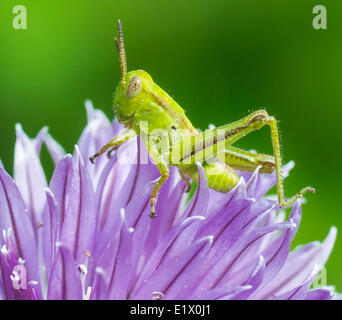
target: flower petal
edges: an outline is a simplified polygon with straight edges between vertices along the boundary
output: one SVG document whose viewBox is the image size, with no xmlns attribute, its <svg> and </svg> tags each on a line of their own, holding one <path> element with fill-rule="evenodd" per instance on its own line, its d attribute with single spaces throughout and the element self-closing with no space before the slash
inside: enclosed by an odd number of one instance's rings
<svg viewBox="0 0 342 320">
<path fill-rule="evenodd" d="M 94 184 L 94 188 L 96 187 L 99 175 L 106 163 L 107 157 L 103 156 L 98 158 L 95 165 L 91 164 L 88 158 L 97 152 L 97 151 L 111 139 L 114 137 L 112 125 L 102 111 L 94 109 L 91 101 L 87 100 L 85 105 L 87 110 L 88 119 L 88 123 L 83 131 L 79 140 L 77 144 L 79 147 L 80 152 L 85 162 L 85 166 L 89 172 Z"/>
<path fill-rule="evenodd" d="M 92 268 L 95 272 L 101 270 L 106 280 L 108 288 L 109 299 L 127 299 L 128 295 L 128 290 L 133 279 L 132 252 L 132 229 L 128 228 L 123 208 L 121 212 L 120 226 L 116 233 L 112 235 L 112 237 L 109 241 L 106 246 L 102 246 L 100 250 L 96 250 L 93 255 Z M 94 286 L 98 280 L 96 274 L 93 280 L 92 279 Z"/>
<path fill-rule="evenodd" d="M 128 295 L 128 290 L 131 284 L 133 274 L 132 261 L 132 236 L 131 231 L 128 227 L 125 219 L 124 210 L 121 210 L 121 223 L 122 225 L 120 234 L 117 239 L 118 243 L 116 253 L 112 256 L 115 256 L 114 263 L 110 274 L 109 283 L 109 299 L 127 299 Z M 109 257 L 113 260 L 110 254 Z"/>
<path fill-rule="evenodd" d="M 35 226 L 42 222 L 42 216 L 46 200 L 44 190 L 47 186 L 47 182 L 40 161 L 38 153 L 36 151 L 36 143 L 27 137 L 20 124 L 16 124 L 16 130 L 17 138 L 15 146 L 14 173 L 14 179 L 18 187 L 27 206 L 31 212 L 33 225 Z"/>
<path fill-rule="evenodd" d="M 62 225 L 60 241 L 72 252 L 76 261 L 80 264 L 84 262 L 86 258 L 85 254 L 86 250 L 92 252 L 94 246 L 96 222 L 95 197 L 92 183 L 89 176 L 77 147 L 74 158 L 73 156 L 72 174 L 71 178 L 68 182 L 65 197 L 66 208 Z"/>
<path fill-rule="evenodd" d="M 95 270 L 95 277 L 94 284 L 92 288 L 91 293 L 90 300 L 107 300 L 108 298 L 108 279 L 105 272 L 101 267 L 97 267 Z"/>
<path fill-rule="evenodd" d="M 193 273 L 197 268 L 199 263 L 201 262 L 209 248 L 212 241 L 212 237 L 207 237 L 200 240 L 193 244 L 179 256 L 175 256 L 165 260 L 156 271 L 149 278 L 145 280 L 145 285 L 140 288 L 132 298 L 133 299 L 151 299 L 153 292 L 160 292 L 164 294 L 163 299 L 173 299 L 178 296 L 183 288 L 186 287 L 186 283 L 193 277 Z"/>
<path fill-rule="evenodd" d="M 232 285 L 232 281 L 236 281 L 231 275 L 231 273 L 235 264 L 248 248 L 251 245 L 260 238 L 274 231 L 288 229 L 293 227 L 292 223 L 285 222 L 254 230 L 248 233 L 243 234 L 238 240 L 234 242 L 232 246 L 217 259 L 212 259 L 202 266 L 197 278 L 189 285 L 188 294 L 191 295 L 197 296 L 201 294 L 205 291 L 217 287 Z"/>
<path fill-rule="evenodd" d="M 330 300 L 333 298 L 333 294 L 331 290 L 325 289 L 320 289 L 322 288 L 318 289 L 311 290 L 306 293 L 305 300 Z"/>
<path fill-rule="evenodd" d="M 27 269 L 28 279 L 38 281 L 40 280 L 38 268 L 38 257 L 37 240 L 31 221 L 31 217 L 29 212 L 25 206 L 25 204 L 17 187 L 12 179 L 4 170 L 0 168 L 0 230 L 12 230 L 18 256 L 26 261 L 25 265 Z"/>
<path fill-rule="evenodd" d="M 55 165 L 57 165 L 59 161 L 61 161 L 65 155 L 66 153 L 63 148 L 51 135 L 47 133 L 44 137 L 44 142 L 53 160 Z"/>
<path fill-rule="evenodd" d="M 198 216 L 194 216 L 186 219 L 181 223 L 171 229 L 166 236 L 162 238 L 155 249 L 152 254 L 146 262 L 141 272 L 140 273 L 135 285 L 135 288 L 140 288 L 143 284 L 145 280 L 149 277 L 156 271 L 166 258 L 172 256 L 172 248 L 178 236 L 187 228 L 191 225 L 196 222 L 203 221 L 204 217 Z M 175 253 L 178 251 L 174 251 L 174 255 Z"/>
<path fill-rule="evenodd" d="M 67 248 L 62 245 L 59 245 L 57 253 L 57 258 L 54 265 L 49 282 L 47 297 L 50 300 L 82 300 L 82 289 L 80 275 L 79 271 L 77 269 L 77 263 L 73 260 L 72 253 Z"/>
<path fill-rule="evenodd" d="M 313 271 L 301 284 L 290 290 L 281 294 L 276 295 L 271 298 L 274 300 L 303 300 L 306 296 L 312 282 L 315 276 L 317 275 L 318 269 L 315 268 Z"/>
<path fill-rule="evenodd" d="M 274 171 L 272 174 L 259 174 L 257 177 L 255 176 L 252 178 L 253 174 L 254 173 L 243 172 L 239 172 L 239 175 L 241 175 L 246 179 L 244 180 L 249 181 L 249 179 L 256 179 L 251 186 L 250 190 L 249 191 L 249 195 L 258 200 L 259 199 L 276 184 L 276 176 Z M 281 170 L 283 179 L 285 179 L 289 174 L 289 173 L 294 166 L 294 162 L 290 160 L 290 162 L 283 166 Z"/>
<path fill-rule="evenodd" d="M 247 290 L 245 290 L 232 296 L 231 299 L 236 300 L 245 300 L 249 298 L 252 293 L 256 291 L 260 284 L 262 283 L 266 267 L 264 258 L 261 254 L 257 263 L 251 273 L 244 286 L 251 286 L 251 288 Z"/>
<path fill-rule="evenodd" d="M 209 199 L 209 192 L 208 181 L 203 168 L 201 164 L 197 162 L 198 172 L 198 185 L 196 191 L 188 205 L 185 211 L 182 215 L 183 220 L 184 219 L 191 216 L 202 216 L 207 217 L 207 211 Z"/>
<path fill-rule="evenodd" d="M 336 238 L 336 228 L 332 227 L 329 234 L 322 244 L 313 243 L 293 251 L 289 256 L 284 266 L 276 278 L 265 287 L 262 290 L 257 296 L 258 299 L 265 299 L 282 293 L 286 291 L 290 291 L 292 289 L 299 283 L 303 283 L 312 271 L 315 265 L 319 265 L 323 266 L 328 258 Z"/>
<path fill-rule="evenodd" d="M 249 286 L 244 286 L 231 288 L 227 289 L 217 288 L 206 291 L 201 295 L 200 295 L 195 299 L 198 300 L 229 300 L 234 296 L 243 292 L 251 289 L 251 286 L 247 285 Z"/>
<path fill-rule="evenodd" d="M 0 252 L 0 262 L 2 289 L 2 296 L 3 296 L 5 300 L 15 300 L 16 298 L 15 291 L 13 287 L 13 283 L 11 279 L 12 269 L 6 260 L 6 258 L 4 254 L 2 249 Z"/>
<path fill-rule="evenodd" d="M 48 278 L 50 275 L 55 258 L 56 248 L 57 239 L 59 238 L 60 221 L 58 219 L 58 204 L 51 190 L 47 188 L 45 191 L 47 199 L 47 205 L 44 211 L 43 218 L 43 252 L 46 271 Z"/>
</svg>

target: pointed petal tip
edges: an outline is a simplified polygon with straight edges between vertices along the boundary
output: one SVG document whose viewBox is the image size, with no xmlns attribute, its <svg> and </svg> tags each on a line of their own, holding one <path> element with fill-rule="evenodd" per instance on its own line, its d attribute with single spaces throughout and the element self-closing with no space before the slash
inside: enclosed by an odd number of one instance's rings
<svg viewBox="0 0 342 320">
<path fill-rule="evenodd" d="M 210 236 L 206 236 L 202 238 L 201 238 L 196 242 L 198 243 L 203 242 L 207 243 L 209 247 L 212 245 L 214 239 L 214 235 L 208 235 Z"/>
<path fill-rule="evenodd" d="M 91 99 L 86 99 L 84 103 L 85 105 L 86 110 L 87 112 L 91 112 L 94 111 L 94 107 L 93 103 Z"/>
<path fill-rule="evenodd" d="M 336 226 L 331 226 L 329 233 L 329 235 L 330 235 L 334 238 L 336 238 L 338 230 Z"/>
<path fill-rule="evenodd" d="M 324 241 L 324 243 L 328 243 L 332 246 L 333 246 L 336 240 L 338 230 L 336 226 L 331 226 L 331 227 L 327 236 Z"/>
<path fill-rule="evenodd" d="M 16 123 L 15 125 L 15 129 L 18 134 L 20 132 L 23 131 L 23 127 L 22 127 L 21 123 Z"/>
<path fill-rule="evenodd" d="M 258 262 L 258 266 L 260 264 L 261 265 L 265 265 L 265 259 L 263 255 L 261 253 L 258 258 L 259 259 Z"/>
<path fill-rule="evenodd" d="M 85 101 L 85 106 L 87 117 L 87 119 L 88 123 L 92 121 L 93 119 L 94 121 L 95 115 L 94 117 L 95 110 L 92 100 L 88 99 L 86 100 Z"/>
<path fill-rule="evenodd" d="M 63 243 L 59 241 L 58 240 L 55 244 L 56 249 L 57 248 L 59 248 L 63 247 Z"/>
<path fill-rule="evenodd" d="M 84 165 L 84 161 L 78 145 L 76 144 L 75 143 L 74 150 L 75 148 L 76 161 L 80 163 L 83 167 Z"/>
<path fill-rule="evenodd" d="M 49 187 L 45 187 L 44 190 L 45 193 L 52 197 L 54 197 L 54 195 L 50 188 Z"/>
<path fill-rule="evenodd" d="M 293 160 L 289 161 L 285 166 L 287 166 L 290 171 L 295 165 L 295 161 Z"/>
<path fill-rule="evenodd" d="M 49 130 L 49 126 L 43 126 L 38 133 L 37 136 L 42 135 L 44 136 Z"/>
<path fill-rule="evenodd" d="M 187 218 L 182 222 L 184 223 L 185 221 L 200 220 L 204 220 L 207 218 L 203 216 L 198 215 L 200 216 L 192 216 Z"/>
</svg>

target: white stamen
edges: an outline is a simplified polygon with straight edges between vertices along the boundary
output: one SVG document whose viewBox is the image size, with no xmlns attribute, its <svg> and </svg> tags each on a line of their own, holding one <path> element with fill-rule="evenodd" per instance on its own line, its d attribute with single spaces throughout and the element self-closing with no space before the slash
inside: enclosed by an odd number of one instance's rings
<svg viewBox="0 0 342 320">
<path fill-rule="evenodd" d="M 8 250 L 6 244 L 4 244 L 1 249 L 2 250 L 0 250 L 3 255 L 7 255 L 8 254 Z"/>
<path fill-rule="evenodd" d="M 122 208 L 120 210 L 120 215 L 122 220 L 126 219 L 125 218 L 125 210 L 126 209 Z"/>
<path fill-rule="evenodd" d="M 78 270 L 82 275 L 86 275 L 88 272 L 88 270 L 86 266 L 87 265 L 81 264 L 77 266 Z"/>
<path fill-rule="evenodd" d="M 157 292 L 152 292 L 152 299 L 155 300 L 159 300 L 165 295 L 161 292 L 159 292 L 155 291 Z"/>
<path fill-rule="evenodd" d="M 91 293 L 92 289 L 92 288 L 90 285 L 87 289 L 86 293 L 83 295 L 83 299 L 85 300 L 89 300 L 90 298 Z"/>
<path fill-rule="evenodd" d="M 104 276 L 106 276 L 106 273 L 103 268 L 102 268 L 98 266 L 95 268 L 95 272 L 100 274 Z"/>
<path fill-rule="evenodd" d="M 56 248 L 60 248 L 58 247 L 62 246 L 62 242 L 58 241 L 55 243 Z"/>
<path fill-rule="evenodd" d="M 193 216 L 188 219 L 194 219 L 205 220 L 205 217 L 203 216 Z"/>
<path fill-rule="evenodd" d="M 86 257 L 85 259 L 85 263 L 83 264 L 79 264 L 77 268 L 81 275 L 80 277 L 81 279 L 82 294 L 83 300 L 89 300 L 90 297 L 91 287 L 89 287 L 86 289 L 85 285 L 86 281 L 86 277 L 88 272 L 88 268 L 89 258 L 91 257 L 91 253 L 89 250 L 85 250 L 84 253 Z"/>
</svg>

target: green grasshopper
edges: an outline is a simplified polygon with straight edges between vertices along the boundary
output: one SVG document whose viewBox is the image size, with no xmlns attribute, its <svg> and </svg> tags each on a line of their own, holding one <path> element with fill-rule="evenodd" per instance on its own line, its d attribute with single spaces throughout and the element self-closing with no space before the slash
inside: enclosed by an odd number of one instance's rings
<svg viewBox="0 0 342 320">
<path fill-rule="evenodd" d="M 155 208 L 159 191 L 169 176 L 169 165 L 178 167 L 181 176 L 186 182 L 189 188 L 189 178 L 198 181 L 197 162 L 201 162 L 208 181 L 209 188 L 225 193 L 235 187 L 240 179 L 234 170 L 253 171 L 260 165 L 260 173 L 272 173 L 275 169 L 277 182 L 276 184 L 279 207 L 288 207 L 308 191 L 315 192 L 313 188 L 307 186 L 289 199 L 285 199 L 281 170 L 281 160 L 278 127 L 276 119 L 264 110 L 258 110 L 235 122 L 202 132 L 197 131 L 186 116 L 184 111 L 169 95 L 154 82 L 149 74 L 142 70 L 127 72 L 127 66 L 122 27 L 119 19 L 118 22 L 119 40 L 115 38 L 121 70 L 121 80 L 116 90 L 114 98 L 114 111 L 119 121 L 125 125 L 126 130 L 103 146 L 90 160 L 93 164 L 96 158 L 108 150 L 109 154 L 124 142 L 139 135 L 146 146 L 150 155 L 159 169 L 161 175 L 155 184 L 152 191 L 150 201 L 151 210 L 150 217 L 155 219 L 156 215 Z M 232 146 L 232 144 L 249 133 L 263 127 L 265 125 L 270 126 L 273 156 L 246 151 Z"/>
</svg>

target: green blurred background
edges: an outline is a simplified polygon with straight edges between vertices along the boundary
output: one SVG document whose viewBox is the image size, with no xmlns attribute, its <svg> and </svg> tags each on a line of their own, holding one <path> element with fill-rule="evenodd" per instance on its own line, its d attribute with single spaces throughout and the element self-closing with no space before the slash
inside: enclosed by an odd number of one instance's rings
<svg viewBox="0 0 342 320">
<path fill-rule="evenodd" d="M 342 5 L 342 1 L 244 0 L 205 1 L 201 0 L 148 0 L 144 1 L 104 0 L 99 1 L 79 0 L 44 1 L 40 0 L 0 0 L 0 157 L 8 171 L 12 172 L 15 136 L 14 125 L 19 121 L 30 136 L 34 136 L 42 126 L 48 125 L 53 136 L 71 153 L 86 121 L 84 102 L 88 97 L 112 119 L 112 95 L 120 75 L 113 39 L 117 17 L 123 21 L 129 70 L 144 69 L 152 75 L 155 81 L 184 107 L 189 117 L 197 127 L 204 129 L 211 123 L 220 125 L 240 118 L 263 106 L 280 120 L 282 147 L 284 161 L 295 160 L 297 165 L 286 182 L 286 194 L 291 195 L 308 184 L 317 188 L 317 195 L 308 195 L 308 201 L 303 208 L 303 218 L 294 245 L 315 240 L 323 240 L 332 224 L 342 230 L 342 218 L 340 204 L 342 176 L 341 172 L 342 96 Z M 342 292 L 341 264 L 342 260 L 342 238 L 339 237 L 327 266 L 328 284 L 333 284 Z M 268 130 L 264 129 L 240 142 L 239 146 L 256 149 L 261 152 L 272 152 Z M 318 4 L 326 5 L 328 30 L 313 30 L 313 7 Z M 12 8 L 18 4 L 27 6 L 27 30 L 14 30 Z M 43 159 L 49 178 L 52 172 L 52 164 L 45 149 Z"/>
</svg>

